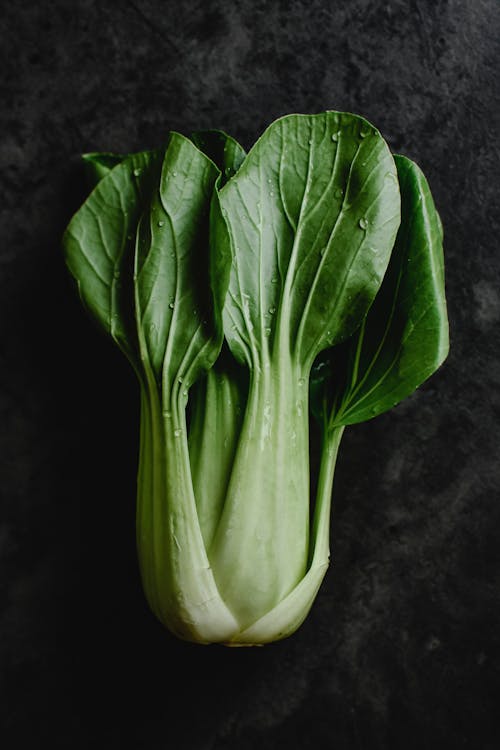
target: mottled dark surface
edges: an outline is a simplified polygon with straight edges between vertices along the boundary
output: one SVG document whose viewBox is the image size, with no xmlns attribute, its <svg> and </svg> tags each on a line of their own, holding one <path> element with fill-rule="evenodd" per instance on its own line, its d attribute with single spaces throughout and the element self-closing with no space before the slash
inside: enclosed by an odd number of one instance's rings
<svg viewBox="0 0 500 750">
<path fill-rule="evenodd" d="M 127 3 L 54 0 L 50 2 L 1 4 L 0 274 L 1 556 L 1 742 L 3 748 L 117 749 L 129 746 L 142 750 L 424 750 L 498 748 L 500 681 L 499 325 L 500 321 L 499 132 L 500 5 L 497 0 L 442 0 L 227 2 L 136 0 Z M 380 128 L 394 149 L 417 159 L 429 178 L 445 227 L 452 352 L 443 369 L 414 396 L 391 413 L 346 433 L 335 484 L 334 563 L 307 624 L 291 639 L 263 649 L 203 648 L 175 642 L 149 614 L 141 593 L 134 550 L 134 490 L 137 444 L 137 388 L 124 360 L 84 316 L 62 265 L 59 244 L 63 228 L 82 197 L 77 153 L 92 150 L 129 150 L 161 144 L 169 130 L 222 126 L 249 146 L 271 119 L 291 111 L 312 112 L 339 108 L 362 113 Z"/>
</svg>

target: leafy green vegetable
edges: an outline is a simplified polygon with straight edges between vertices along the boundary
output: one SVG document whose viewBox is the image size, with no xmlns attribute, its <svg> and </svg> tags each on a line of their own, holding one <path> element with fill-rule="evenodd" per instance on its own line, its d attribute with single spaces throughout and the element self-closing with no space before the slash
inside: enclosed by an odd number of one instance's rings
<svg viewBox="0 0 500 750">
<path fill-rule="evenodd" d="M 360 116 L 329 111 L 319 115 L 290 115 L 273 123 L 248 153 L 222 131 L 199 131 L 189 139 L 172 132 L 166 149 L 131 155 L 93 154 L 85 156 L 94 189 L 72 220 L 64 237 L 65 258 L 85 305 L 126 354 L 138 375 L 141 392 L 141 436 L 138 483 L 137 544 L 144 590 L 154 614 L 175 634 L 191 641 L 236 644 L 264 643 L 290 635 L 307 616 L 328 565 L 330 504 L 335 462 L 344 427 L 382 413 L 414 390 L 445 359 L 448 345 L 443 276 L 441 225 L 425 179 L 417 166 L 403 157 L 393 158 L 378 131 Z M 322 438 L 321 463 L 311 531 L 309 460 L 309 393 Z"/>
</svg>

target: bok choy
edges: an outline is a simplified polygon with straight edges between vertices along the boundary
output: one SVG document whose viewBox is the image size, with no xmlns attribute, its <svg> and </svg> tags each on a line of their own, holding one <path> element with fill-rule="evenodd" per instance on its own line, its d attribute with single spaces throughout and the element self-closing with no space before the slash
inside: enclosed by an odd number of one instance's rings
<svg viewBox="0 0 500 750">
<path fill-rule="evenodd" d="M 66 262 L 85 306 L 128 357 L 140 384 L 141 412 L 137 502 L 137 545 L 143 586 L 150 607 L 163 624 L 178 637 L 199 643 L 262 644 L 291 635 L 306 617 L 328 566 L 331 491 L 337 452 L 344 428 L 383 413 L 415 390 L 443 362 L 449 347 L 443 276 L 442 226 L 421 169 L 403 156 L 393 156 L 379 132 L 362 117 L 335 111 L 316 115 L 289 115 L 274 122 L 246 155 L 238 143 L 221 131 L 201 131 L 187 138 L 173 131 L 165 148 L 130 155 L 90 154 L 83 158 L 95 188 L 68 225 L 63 242 Z M 321 459 L 315 499 L 310 497 L 310 434 L 316 428 L 321 435 Z"/>
</svg>

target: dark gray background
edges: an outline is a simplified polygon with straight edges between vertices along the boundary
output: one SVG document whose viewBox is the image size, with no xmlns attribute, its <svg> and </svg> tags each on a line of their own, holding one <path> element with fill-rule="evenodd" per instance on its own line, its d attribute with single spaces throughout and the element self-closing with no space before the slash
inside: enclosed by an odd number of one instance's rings
<svg viewBox="0 0 500 750">
<path fill-rule="evenodd" d="M 460 748 L 491 750 L 498 747 L 500 564 L 498 326 L 500 321 L 498 176 L 500 4 L 495 0 L 223 2 L 136 0 L 122 3 L 54 0 L 34 3 L 1 3 L 0 265 L 1 583 L 0 647 L 2 688 L 0 741 L 4 748 L 118 748 L 196 750 L 410 750 Z M 391 413 L 346 432 L 335 487 L 333 563 L 309 620 L 292 639 L 261 649 L 202 648 L 174 641 L 149 614 L 141 593 L 134 551 L 134 490 L 138 433 L 137 388 L 125 361 L 84 316 L 61 262 L 60 235 L 83 196 L 78 156 L 81 151 L 142 149 L 163 143 L 170 129 L 224 127 L 248 147 L 274 117 L 290 112 L 314 112 L 335 108 L 362 113 L 381 129 L 393 149 L 417 160 L 429 179 L 444 225 L 452 351 L 447 363 L 419 392 Z"/>
</svg>

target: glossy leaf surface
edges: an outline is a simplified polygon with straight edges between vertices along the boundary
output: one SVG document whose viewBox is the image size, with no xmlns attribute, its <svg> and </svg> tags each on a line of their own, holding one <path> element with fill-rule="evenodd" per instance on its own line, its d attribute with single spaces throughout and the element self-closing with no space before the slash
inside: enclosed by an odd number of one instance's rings
<svg viewBox="0 0 500 750">
<path fill-rule="evenodd" d="M 209 274 L 209 209 L 211 198 L 219 172 L 215 165 L 187 139 L 176 133 L 172 133 L 162 166 L 158 189 L 153 192 L 149 209 L 142 217 L 138 226 L 135 265 L 135 290 L 136 314 L 142 353 L 148 360 L 158 381 L 162 380 L 171 385 L 185 383 L 185 389 L 195 380 L 201 369 L 206 369 L 213 364 L 222 344 L 222 331 L 217 332 L 214 327 L 208 280 Z"/>
<path fill-rule="evenodd" d="M 426 179 L 417 165 L 405 157 L 396 156 L 402 203 L 401 224 L 388 269 L 379 293 L 359 330 L 342 346 L 325 353 L 314 368 L 312 388 L 316 411 L 326 410 L 330 424 L 345 425 L 364 421 L 388 410 L 410 394 L 439 367 L 448 353 L 448 325 L 445 301 L 442 228 Z"/>
<path fill-rule="evenodd" d="M 137 366 L 139 355 L 135 327 L 132 280 L 133 274 L 135 235 L 139 219 L 148 202 L 152 184 L 158 179 L 161 157 L 160 152 L 145 152 L 132 155 L 105 174 L 71 221 L 63 237 L 63 245 L 66 263 L 77 284 L 82 301 L 99 323 L 112 337 L 133 363 Z"/>
<path fill-rule="evenodd" d="M 379 287 L 386 268 L 399 222 L 399 193 L 394 161 L 380 134 L 363 118 L 350 114 L 330 112 L 319 115 L 291 115 L 274 122 L 251 150 L 237 174 L 220 192 L 221 207 L 229 228 L 234 255 L 225 310 L 225 333 L 234 354 L 247 364 L 262 362 L 278 336 L 308 368 L 319 351 L 349 335 L 359 325 Z"/>
</svg>

